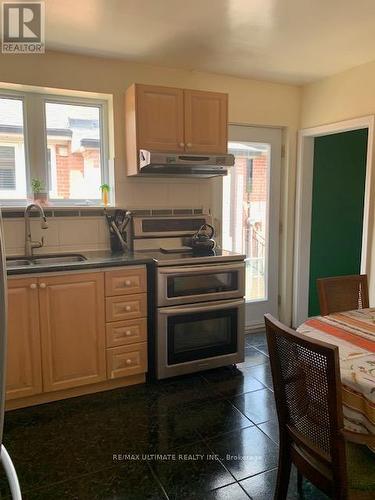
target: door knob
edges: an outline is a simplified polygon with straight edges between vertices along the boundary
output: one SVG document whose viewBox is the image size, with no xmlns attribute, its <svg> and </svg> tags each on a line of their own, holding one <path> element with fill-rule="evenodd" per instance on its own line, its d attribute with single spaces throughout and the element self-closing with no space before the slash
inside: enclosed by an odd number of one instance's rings
<svg viewBox="0 0 375 500">
<path fill-rule="evenodd" d="M 37 288 L 37 284 L 33 283 L 31 284 L 30 285 L 30 289 L 36 289 Z"/>
<path fill-rule="evenodd" d="M 184 143 L 182 142 L 180 142 L 179 145 L 182 149 L 184 147 Z"/>
<path fill-rule="evenodd" d="M 46 284 L 44 283 L 40 283 L 40 285 L 39 285 L 41 289 L 45 289 L 46 288 Z"/>
<path fill-rule="evenodd" d="M 188 148 L 192 147 L 192 143 L 188 142 L 190 143 L 187 143 L 187 147 L 190 147 Z"/>
</svg>

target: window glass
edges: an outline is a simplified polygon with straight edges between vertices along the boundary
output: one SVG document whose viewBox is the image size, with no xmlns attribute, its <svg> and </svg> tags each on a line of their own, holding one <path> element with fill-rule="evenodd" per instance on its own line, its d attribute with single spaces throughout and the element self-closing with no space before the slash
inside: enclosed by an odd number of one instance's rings
<svg viewBox="0 0 375 500">
<path fill-rule="evenodd" d="M 246 254 L 246 285 L 245 296 L 247 301 L 254 301 L 265 300 L 267 296 L 266 278 L 268 265 L 267 248 L 268 240 L 269 175 L 271 155 L 271 145 L 266 143 L 240 142 L 229 142 L 228 149 L 235 157 L 235 166 L 229 170 L 228 175 L 223 180 L 223 247 L 230 250 Z"/>
<path fill-rule="evenodd" d="M 19 99 L 0 97 L 0 199 L 9 200 L 25 199 L 27 195 L 25 159 L 24 134 L 23 101 Z"/>
<path fill-rule="evenodd" d="M 49 198 L 57 200 L 101 200 L 100 186 L 103 182 L 102 177 L 101 152 L 101 132 L 100 107 L 50 102 L 45 103 L 46 113 L 47 149 L 47 156 L 49 187 Z"/>
</svg>

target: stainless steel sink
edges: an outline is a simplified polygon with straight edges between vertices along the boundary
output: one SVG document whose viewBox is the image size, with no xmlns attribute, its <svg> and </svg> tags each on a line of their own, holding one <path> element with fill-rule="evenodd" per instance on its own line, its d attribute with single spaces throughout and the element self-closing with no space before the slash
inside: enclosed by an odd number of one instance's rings
<svg viewBox="0 0 375 500">
<path fill-rule="evenodd" d="M 67 254 L 63 255 L 46 255 L 38 257 L 33 257 L 32 259 L 35 264 L 39 265 L 66 264 L 80 262 L 87 260 L 83 255 L 79 254 Z"/>
<path fill-rule="evenodd" d="M 7 258 L 6 261 L 6 267 L 10 268 L 21 267 L 31 265 L 31 261 L 27 259 L 17 258 Z"/>
<path fill-rule="evenodd" d="M 48 254 L 42 256 L 24 257 L 26 256 L 18 257 L 8 257 L 6 260 L 6 266 L 9 268 L 14 268 L 32 265 L 48 265 L 65 264 L 82 262 L 88 259 L 80 254 L 67 254 L 55 255 L 57 254 L 49 255 Z"/>
</svg>

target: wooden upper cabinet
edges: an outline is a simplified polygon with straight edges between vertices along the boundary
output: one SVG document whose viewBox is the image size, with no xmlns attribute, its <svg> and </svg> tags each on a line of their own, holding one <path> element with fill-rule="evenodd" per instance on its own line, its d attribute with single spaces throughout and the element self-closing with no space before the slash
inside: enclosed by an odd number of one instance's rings
<svg viewBox="0 0 375 500">
<path fill-rule="evenodd" d="M 223 154 L 227 153 L 228 101 L 228 94 L 146 85 L 134 84 L 126 90 L 125 101 L 126 149 L 127 175 L 137 175 L 139 171 L 139 149 L 162 152 L 208 154 Z"/>
<path fill-rule="evenodd" d="M 6 396 L 7 400 L 31 396 L 42 392 L 42 381 L 38 300 L 37 278 L 8 280 L 8 330 L 7 353 Z"/>
<path fill-rule="evenodd" d="M 166 152 L 173 152 L 184 151 L 184 132 L 183 128 L 184 104 L 183 90 L 176 88 L 157 87 L 144 85 L 137 85 L 137 119 L 138 149 L 143 149 Z"/>
<path fill-rule="evenodd" d="M 227 112 L 228 100 L 226 94 L 191 90 L 184 90 L 185 114 L 185 137 L 186 151 L 193 153 L 206 153 L 214 154 L 227 153 Z"/>
<path fill-rule="evenodd" d="M 41 329 L 44 391 L 51 391 L 69 388 L 98 382 L 106 380 L 105 340 L 104 287 L 104 278 L 103 273 L 83 273 L 39 278 L 39 293 Z"/>
</svg>

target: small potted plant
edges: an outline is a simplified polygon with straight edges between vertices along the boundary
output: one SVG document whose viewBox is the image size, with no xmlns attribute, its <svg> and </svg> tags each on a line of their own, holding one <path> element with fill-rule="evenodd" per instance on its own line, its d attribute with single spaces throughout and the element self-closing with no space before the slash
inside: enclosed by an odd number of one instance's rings
<svg viewBox="0 0 375 500">
<path fill-rule="evenodd" d="M 102 195 L 102 201 L 105 207 L 106 206 L 107 206 L 109 202 L 109 196 L 110 186 L 107 184 L 102 184 L 100 187 L 100 188 Z"/>
<path fill-rule="evenodd" d="M 44 204 L 47 200 L 47 194 L 45 190 L 43 181 L 37 178 L 33 178 L 31 181 L 31 185 L 33 193 L 34 199 L 34 201 L 38 201 Z"/>
</svg>

